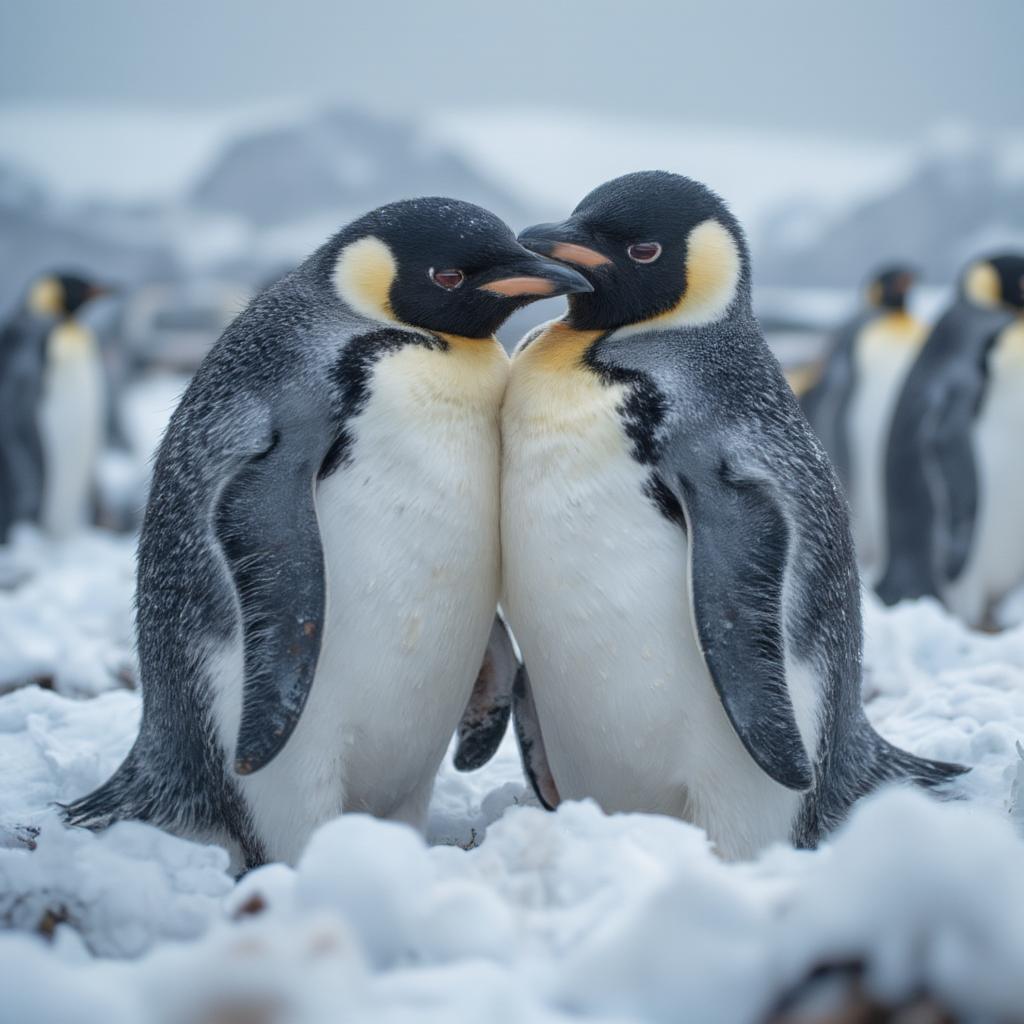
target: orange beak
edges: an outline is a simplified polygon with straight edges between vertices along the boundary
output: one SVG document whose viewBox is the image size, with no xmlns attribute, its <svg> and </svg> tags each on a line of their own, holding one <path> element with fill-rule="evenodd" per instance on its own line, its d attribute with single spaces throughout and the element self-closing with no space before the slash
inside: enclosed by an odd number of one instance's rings
<svg viewBox="0 0 1024 1024">
<path fill-rule="evenodd" d="M 560 261 L 587 267 L 594 267 L 608 264 L 612 261 L 600 253 L 585 246 L 573 243 L 559 242 L 553 245 L 549 254 L 553 258 Z"/>
<path fill-rule="evenodd" d="M 555 285 L 550 281 L 543 278 L 530 276 L 516 276 L 501 279 L 481 285 L 481 290 L 508 297 L 528 295 L 533 296 L 551 296 L 555 290 Z"/>
</svg>

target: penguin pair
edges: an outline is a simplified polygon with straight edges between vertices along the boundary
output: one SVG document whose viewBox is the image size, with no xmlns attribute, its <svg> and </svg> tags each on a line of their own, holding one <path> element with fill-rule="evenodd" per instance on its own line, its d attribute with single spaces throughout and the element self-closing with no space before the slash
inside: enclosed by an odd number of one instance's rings
<svg viewBox="0 0 1024 1024">
<path fill-rule="evenodd" d="M 877 591 L 887 603 L 923 596 L 937 596 L 970 625 L 991 625 L 993 609 L 1010 590 L 1024 582 L 1024 546 L 1020 541 L 1020 524 L 1024 516 L 1024 485 L 1019 448 L 1024 420 L 1024 254 L 1006 253 L 975 261 L 963 272 L 954 302 L 936 324 L 907 377 L 893 417 L 886 459 L 888 560 Z"/>
<path fill-rule="evenodd" d="M 345 229 L 292 274 L 256 298 L 216 344 L 183 397 L 159 453 L 139 551 L 138 632 L 144 706 L 140 738 L 110 782 L 68 808 L 68 820 L 96 828 L 126 816 L 229 844 L 243 863 L 295 859 L 317 823 L 351 809 L 422 826 L 436 768 L 461 715 L 459 767 L 474 767 L 494 751 L 512 706 L 526 770 L 543 803 L 593 796 L 607 810 L 661 811 L 701 824 L 726 856 L 744 856 L 777 839 L 812 845 L 862 793 L 887 778 L 942 782 L 960 770 L 897 751 L 870 729 L 860 705 L 860 596 L 847 520 L 827 459 L 806 424 L 750 312 L 749 260 L 741 228 L 716 196 L 688 178 L 652 172 L 619 178 L 589 195 L 566 222 L 513 235 L 489 213 L 467 204 L 433 198 L 383 207 Z M 538 297 L 568 294 L 568 315 L 528 336 L 510 365 L 492 333 L 512 310 Z M 518 669 L 505 628 L 493 619 L 501 578 L 504 609 L 526 660 Z"/>
<path fill-rule="evenodd" d="M 88 521 L 91 512 L 96 464 L 102 448 L 105 417 L 103 370 L 96 338 L 78 319 L 79 312 L 93 299 L 108 293 L 108 289 L 77 275 L 64 273 L 44 276 L 31 285 L 18 311 L 0 332 L 0 542 L 7 539 L 12 524 L 21 521 L 37 522 L 52 535 L 63 538 Z"/>
<path fill-rule="evenodd" d="M 925 338 L 925 326 L 907 312 L 907 298 L 915 280 L 911 268 L 892 265 L 875 274 L 866 288 L 864 307 L 836 331 L 819 380 L 800 397 L 800 405 L 833 462 L 848 499 L 854 544 L 859 564 L 868 578 L 873 578 L 884 566 L 886 538 L 885 463 L 889 428 L 900 390 Z"/>
</svg>

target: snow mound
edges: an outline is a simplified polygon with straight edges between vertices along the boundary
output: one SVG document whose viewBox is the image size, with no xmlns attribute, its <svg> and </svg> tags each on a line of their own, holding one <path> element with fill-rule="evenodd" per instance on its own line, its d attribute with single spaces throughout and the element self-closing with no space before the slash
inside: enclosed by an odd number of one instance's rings
<svg viewBox="0 0 1024 1024">
<path fill-rule="evenodd" d="M 134 540 L 92 530 L 61 543 L 48 542 L 34 527 L 17 526 L 13 543 L 0 547 L 0 693 L 36 680 L 70 695 L 89 696 L 118 685 L 131 685 L 135 675 L 131 639 L 134 562 Z"/>
<path fill-rule="evenodd" d="M 649 816 L 605 816 L 591 804 L 568 804 L 553 816 L 534 808 L 515 808 L 493 826 L 484 845 L 470 852 L 427 846 L 408 828 L 351 815 L 321 828 L 295 871 L 276 865 L 253 872 L 238 885 L 205 935 L 193 942 L 164 945 L 133 962 L 90 961 L 59 924 L 53 945 L 21 935 L 0 939 L 0 962 L 20 1020 L 57 1020 L 72 992 L 79 1009 L 73 1019 L 177 1022 L 237 1019 L 264 1021 L 400 1020 L 413 1011 L 423 1020 L 523 1019 L 761 1020 L 786 991 L 824 963 L 864 963 L 864 987 L 881 1001 L 895 1002 L 922 991 L 969 1019 L 1010 1019 L 1024 1002 L 1024 980 L 1019 971 L 1024 935 L 1017 908 L 1024 897 L 1020 838 L 995 812 L 966 804 L 940 804 L 921 793 L 896 790 L 865 800 L 831 844 L 816 853 L 774 849 L 752 865 L 727 865 L 716 858 L 698 830 L 677 821 Z M 182 844 L 157 850 L 152 829 L 122 826 L 109 834 L 125 850 L 179 858 L 178 879 L 208 877 L 207 901 L 224 891 L 215 864 L 190 861 Z M 193 884 L 191 907 L 177 889 L 178 915 L 164 920 L 187 934 L 203 887 Z M 148 902 L 152 911 L 168 895 L 155 885 Z M 117 900 L 107 917 L 117 932 Z"/>
<path fill-rule="evenodd" d="M 63 828 L 52 805 L 85 794 L 110 776 L 135 739 L 141 702 L 108 668 L 129 654 L 126 618 L 131 600 L 131 543 L 90 533 L 53 548 L 30 533 L 2 553 L 22 577 L 1 595 L 5 677 L 24 683 L 43 674 L 52 688 L 26 684 L 0 695 L 0 929 L 1 1018 L 11 1021 L 158 1024 L 437 1020 L 765 1021 L 822 978 L 835 1000 L 844 977 L 875 1004 L 892 1008 L 923 997 L 962 1019 L 1010 1020 L 1024 1003 L 1024 926 L 1016 910 L 1024 899 L 1023 840 L 1024 627 L 991 636 L 965 630 L 932 601 L 885 609 L 868 596 L 865 695 L 872 722 L 887 738 L 920 754 L 963 761 L 974 770 L 957 784 L 962 800 L 945 804 L 905 788 L 885 791 L 861 803 L 845 827 L 817 852 L 773 847 L 751 864 L 724 864 L 694 826 L 654 815 L 605 815 L 591 803 L 568 803 L 552 815 L 537 808 L 524 782 L 511 736 L 484 770 L 466 775 L 444 764 L 435 788 L 425 840 L 407 828 L 350 814 L 317 831 L 295 869 L 270 864 L 234 883 L 223 851 L 170 836 L 144 823 L 122 823 L 99 835 Z"/>
</svg>

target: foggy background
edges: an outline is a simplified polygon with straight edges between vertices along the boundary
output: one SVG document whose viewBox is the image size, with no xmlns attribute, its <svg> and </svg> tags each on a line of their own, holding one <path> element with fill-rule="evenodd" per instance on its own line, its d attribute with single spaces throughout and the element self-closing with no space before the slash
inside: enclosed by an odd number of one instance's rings
<svg viewBox="0 0 1024 1024">
<path fill-rule="evenodd" d="M 609 2 L 605 0 L 522 0 L 502 6 L 462 0 L 436 4 L 302 0 L 279 4 L 188 1 L 143 6 L 130 0 L 42 2 L 4 5 L 0 88 L 5 99 L 159 104 L 202 110 L 212 103 L 247 103 L 285 98 L 343 101 L 372 109 L 422 113 L 444 108 L 526 105 L 840 135 L 902 139 L 941 118 L 957 118 L 992 131 L 1019 128 L 1021 115 L 1021 39 L 1024 32 L 1024 6 L 1014 0 L 911 0 L 826 4 L 809 0 L 780 0 L 770 3 Z"/>
<path fill-rule="evenodd" d="M 987 249 L 1024 243 L 1024 128 L 1022 124 L 1024 5 L 1015 0 L 818 3 L 545 2 L 522 0 L 504 7 L 454 0 L 442 5 L 300 1 L 284 4 L 181 2 L 156 6 L 116 0 L 46 2 L 0 6 L 0 312 L 13 303 L 32 275 L 58 264 L 80 266 L 129 287 L 119 330 L 141 359 L 163 351 L 190 366 L 245 298 L 366 208 L 407 195 L 444 192 L 487 205 L 517 228 L 534 219 L 564 215 L 595 184 L 626 171 L 657 166 L 701 178 L 726 197 L 751 237 L 759 313 L 772 326 L 820 326 L 837 316 L 871 268 L 888 259 L 908 259 L 936 287 L 948 285 L 966 260 Z M 508 327 L 507 339 L 552 310 L 542 303 Z"/>
</svg>

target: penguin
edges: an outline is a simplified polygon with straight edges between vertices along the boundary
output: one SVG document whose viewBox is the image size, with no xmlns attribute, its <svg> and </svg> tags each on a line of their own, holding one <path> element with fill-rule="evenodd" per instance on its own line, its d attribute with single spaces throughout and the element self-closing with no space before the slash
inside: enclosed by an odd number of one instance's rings
<svg viewBox="0 0 1024 1024">
<path fill-rule="evenodd" d="M 962 273 L 955 302 L 936 324 L 906 379 L 892 422 L 886 457 L 886 492 L 889 527 L 889 562 L 876 590 L 886 603 L 922 596 L 935 596 L 972 626 L 990 625 L 993 608 L 1006 593 L 1024 580 L 1024 552 L 1018 539 L 1024 496 L 1018 449 L 1022 423 L 1019 411 L 1024 379 L 1020 372 L 1024 302 L 1024 254 L 1004 253 L 975 261 Z"/>
<path fill-rule="evenodd" d="M 294 863 L 315 827 L 342 812 L 358 811 L 422 828 L 437 768 L 471 695 L 492 632 L 499 588 L 499 412 L 509 360 L 493 333 L 514 310 L 536 299 L 591 288 L 578 272 L 525 250 L 505 224 L 478 206 L 450 199 L 422 198 L 386 205 L 349 224 L 290 274 L 257 295 L 217 341 L 186 390 L 159 449 L 138 553 L 137 634 L 143 701 L 142 723 L 136 744 L 108 783 L 66 808 L 68 822 L 99 829 L 120 818 L 142 819 L 181 835 L 220 843 L 243 869 L 272 860 Z"/>
<path fill-rule="evenodd" d="M 86 522 L 90 512 L 96 465 L 102 446 L 105 418 L 103 368 L 95 336 L 76 316 L 89 301 L 109 293 L 110 289 L 73 273 L 54 273 L 39 278 L 29 289 L 21 307 L 0 334 L 0 487 L 8 497 L 0 503 L 0 539 L 4 539 L 15 521 L 34 521 L 56 537 L 64 537 Z"/>
<path fill-rule="evenodd" d="M 807 423 L 751 311 L 750 260 L 742 228 L 719 197 L 704 185 L 680 175 L 655 171 L 629 174 L 597 187 L 563 223 L 536 225 L 518 236 L 525 247 L 579 269 L 594 289 L 570 295 L 567 315 L 526 337 L 513 358 L 502 414 L 502 604 L 525 664 L 514 685 L 513 714 L 527 775 L 543 805 L 591 797 L 607 812 L 651 812 L 677 816 L 704 828 L 723 858 L 746 858 L 776 840 L 809 848 L 842 819 L 855 799 L 886 780 L 909 779 L 930 787 L 954 778 L 962 767 L 918 758 L 887 743 L 867 722 L 861 700 L 861 615 L 859 582 L 845 505 L 829 460 Z"/>
<path fill-rule="evenodd" d="M 884 560 L 885 532 L 884 465 L 889 423 L 902 385 L 927 333 L 923 324 L 907 312 L 907 299 L 916 277 L 909 267 L 898 265 L 885 268 L 874 275 L 866 288 L 865 307 L 838 329 L 820 380 L 800 398 L 802 408 L 832 459 L 848 498 L 855 549 L 861 568 L 869 579 L 879 573 Z"/>
</svg>

